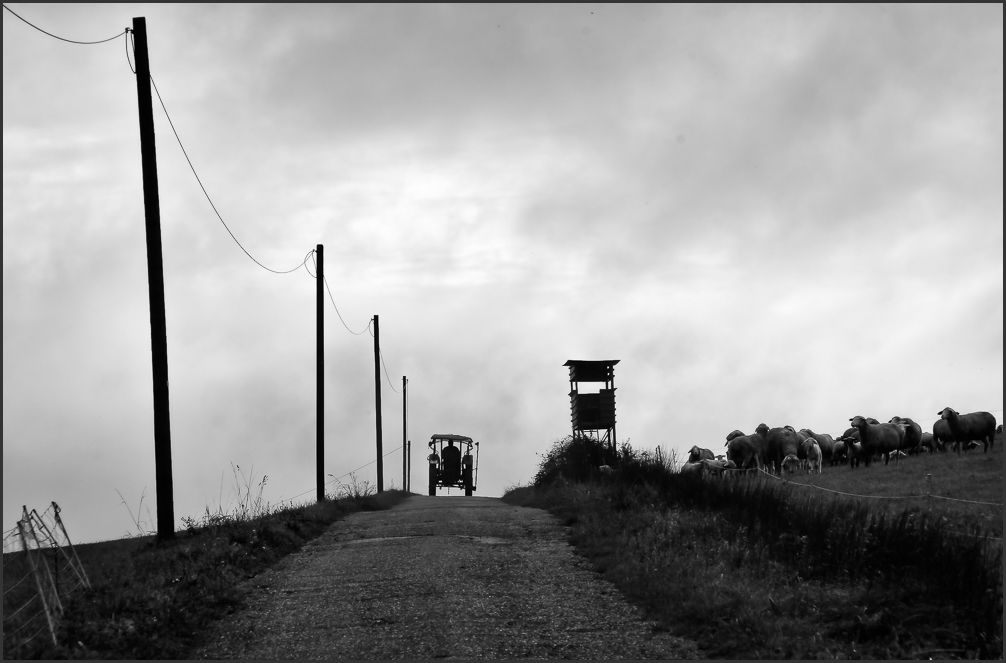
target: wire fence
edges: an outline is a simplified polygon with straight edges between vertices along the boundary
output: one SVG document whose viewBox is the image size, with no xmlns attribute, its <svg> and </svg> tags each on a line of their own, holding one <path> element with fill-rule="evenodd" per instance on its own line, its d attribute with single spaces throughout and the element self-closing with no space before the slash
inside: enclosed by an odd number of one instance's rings
<svg viewBox="0 0 1006 663">
<path fill-rule="evenodd" d="M 60 516 L 60 507 L 54 501 L 42 514 L 23 506 L 23 515 L 14 528 L 3 533 L 3 630 L 4 652 L 17 654 L 39 637 L 48 637 L 57 645 L 56 631 L 66 600 L 82 589 L 91 587 L 87 575 L 73 547 Z"/>
<path fill-rule="evenodd" d="M 932 494 L 928 489 L 925 493 L 897 496 L 862 495 L 835 490 L 811 484 L 792 482 L 777 476 L 763 469 L 759 468 L 759 472 L 777 481 L 788 483 L 792 485 L 811 488 L 832 493 L 853 497 L 871 499 L 889 499 L 891 500 L 925 498 L 939 499 L 964 503 L 1002 507 L 1003 503 L 988 502 L 962 499 L 936 495 Z M 726 471 L 738 471 L 743 472 L 748 470 L 738 470 L 726 467 Z"/>
<path fill-rule="evenodd" d="M 758 472 L 774 480 L 794 486 L 803 487 L 854 498 L 885 500 L 936 499 L 954 502 L 1002 508 L 1002 503 L 969 500 L 932 494 L 928 484 L 929 477 L 927 477 L 927 486 L 926 491 L 916 494 L 893 496 L 867 495 L 852 493 L 826 488 L 812 484 L 793 482 L 773 474 L 760 467 Z M 956 536 L 983 536 L 992 541 L 1002 542 L 1004 539 L 987 535 L 972 534 L 964 532 L 947 531 L 946 533 Z M 727 471 L 747 472 L 750 470 L 739 470 L 727 468 Z"/>
</svg>

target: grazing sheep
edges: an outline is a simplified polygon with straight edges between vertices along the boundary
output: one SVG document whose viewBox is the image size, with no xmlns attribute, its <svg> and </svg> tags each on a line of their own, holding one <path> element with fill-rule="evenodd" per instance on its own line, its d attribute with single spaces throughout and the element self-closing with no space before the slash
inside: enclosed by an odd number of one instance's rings
<svg viewBox="0 0 1006 663">
<path fill-rule="evenodd" d="M 881 454 L 885 456 L 885 465 L 889 463 L 891 454 L 901 447 L 905 430 L 894 424 L 871 424 L 863 417 L 858 415 L 850 419 L 853 427 L 858 429 L 866 466 L 869 467 L 872 455 Z"/>
<path fill-rule="evenodd" d="M 819 445 L 816 441 L 812 441 L 811 445 L 809 446 L 807 456 L 809 473 L 822 473 L 823 457 L 822 451 Z"/>
<path fill-rule="evenodd" d="M 694 463 L 703 460 L 714 460 L 714 455 L 711 450 L 697 447 L 698 446 L 693 446 L 689 452 L 688 463 Z"/>
<path fill-rule="evenodd" d="M 788 454 L 783 459 L 780 465 L 780 475 L 783 471 L 788 474 L 794 474 L 801 466 L 801 460 L 794 454 Z"/>
<path fill-rule="evenodd" d="M 919 453 L 920 447 L 922 440 L 922 430 L 920 425 L 910 418 L 895 416 L 888 422 L 902 428 L 903 440 L 901 449 L 907 453 L 913 455 Z"/>
<path fill-rule="evenodd" d="M 948 406 L 939 412 L 941 419 L 946 421 L 952 434 L 959 455 L 961 446 L 966 444 L 973 440 L 983 442 L 985 453 L 994 446 L 996 428 L 997 424 L 994 415 L 983 411 L 962 415 Z"/>
<path fill-rule="evenodd" d="M 685 475 L 692 475 L 701 476 L 704 469 L 704 466 L 702 462 L 687 462 L 681 467 L 680 474 Z"/>
<path fill-rule="evenodd" d="M 821 449 L 822 455 L 822 460 L 826 461 L 830 461 L 834 452 L 835 440 L 830 434 L 818 434 L 810 429 L 802 429 L 798 432 L 806 438 L 808 437 L 812 438 L 817 442 Z"/>
<path fill-rule="evenodd" d="M 844 463 L 848 454 L 846 440 L 842 438 L 837 438 L 835 443 L 830 461 L 831 466 Z"/>
<path fill-rule="evenodd" d="M 937 449 L 942 452 L 946 452 L 950 448 L 955 448 L 955 443 L 954 438 L 947 421 L 943 418 L 936 420 L 933 426 L 933 435 Z"/>
<path fill-rule="evenodd" d="M 727 459 L 735 463 L 739 469 L 761 469 L 765 462 L 766 436 L 769 429 L 766 424 L 760 424 L 753 435 L 745 435 L 739 430 L 732 431 L 727 437 Z"/>
<path fill-rule="evenodd" d="M 745 434 L 741 431 L 736 429 L 730 433 L 726 437 L 726 442 L 724 446 L 728 446 L 730 441 L 735 438 L 744 436 Z"/>
<path fill-rule="evenodd" d="M 728 460 L 703 460 L 699 462 L 704 466 L 704 472 L 717 476 L 722 477 L 725 470 L 732 469 L 736 469 L 736 464 Z"/>
<path fill-rule="evenodd" d="M 766 457 L 766 464 L 773 464 L 776 472 L 780 475 L 784 470 L 791 471 L 790 467 L 799 466 L 799 449 L 802 438 L 790 427 L 771 428 L 766 435 L 767 450 Z"/>
<path fill-rule="evenodd" d="M 864 456 L 864 452 L 862 447 L 862 443 L 858 439 L 846 438 L 847 450 L 847 454 L 851 468 L 858 468 Z"/>
<path fill-rule="evenodd" d="M 920 443 L 920 448 L 927 449 L 931 453 L 935 453 L 937 450 L 937 445 L 935 437 L 931 432 L 923 432 Z"/>
</svg>

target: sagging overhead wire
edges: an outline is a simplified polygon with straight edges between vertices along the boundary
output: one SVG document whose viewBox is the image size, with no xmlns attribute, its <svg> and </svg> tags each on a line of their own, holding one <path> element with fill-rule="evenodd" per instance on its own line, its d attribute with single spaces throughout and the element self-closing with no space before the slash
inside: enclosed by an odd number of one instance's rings
<svg viewBox="0 0 1006 663">
<path fill-rule="evenodd" d="M 383 357 L 383 353 L 379 349 L 379 354 L 381 363 L 384 370 L 385 375 L 389 385 L 393 392 L 397 394 L 400 393 L 394 386 L 390 379 Z"/>
<path fill-rule="evenodd" d="M 275 270 L 265 265 L 255 258 L 240 242 L 223 219 L 208 193 L 191 161 L 176 129 L 154 79 L 151 74 L 150 80 L 177 142 L 197 182 L 218 219 L 236 244 L 252 261 L 267 271 L 278 274 L 291 273 L 303 267 L 311 274 L 307 264 L 309 259 L 313 259 L 316 252 L 313 250 L 306 253 L 301 263 L 288 270 Z M 131 30 L 127 27 L 121 32 L 111 37 L 95 41 L 83 41 L 64 38 L 49 32 L 35 25 L 4 4 L 3 8 L 20 20 L 34 29 L 50 37 L 68 43 L 79 45 L 95 45 L 109 42 L 121 36 L 126 35 L 125 43 L 127 63 L 132 73 L 136 75 L 136 70 L 131 61 L 129 52 L 131 44 L 135 52 L 135 44 L 132 40 Z M 345 328 L 353 335 L 360 335 L 373 329 L 373 317 L 365 329 L 359 332 L 352 331 L 345 322 L 339 311 L 327 280 L 323 278 L 332 305 Z M 383 357 L 383 353 L 379 353 L 380 359 L 388 384 L 395 393 L 399 393 L 391 381 Z M 376 460 L 328 482 L 336 481 L 376 462 Z M 403 447 L 400 446 L 383 455 L 388 456 Z M 311 276 L 317 278 L 316 273 Z"/>
<path fill-rule="evenodd" d="M 323 277 L 324 284 L 334 307 L 340 320 L 348 331 L 352 334 L 357 335 L 361 335 L 372 329 L 373 319 L 368 322 L 368 326 L 363 330 L 359 332 L 353 332 L 343 320 L 335 304 L 333 296 L 326 277 Z"/>
<path fill-rule="evenodd" d="M 338 477 L 331 474 L 327 475 L 333 477 L 325 482 L 326 486 L 353 474 L 354 473 L 377 462 L 376 459 L 365 464 Z M 280 501 L 289 502 L 312 493 L 317 489 L 313 488 L 311 489 L 289 498 Z M 394 453 L 403 448 L 403 444 L 383 454 L 382 458 L 386 457 Z"/>
<path fill-rule="evenodd" d="M 323 276 L 323 281 L 331 302 L 340 320 L 348 332 L 354 335 L 361 335 L 370 329 L 372 324 L 372 319 L 364 330 L 357 332 L 352 331 L 345 322 L 340 313 L 333 296 L 326 277 Z M 315 268 L 315 273 L 311 274 L 309 267 L 308 272 L 313 278 L 317 278 L 317 269 L 316 250 L 312 250 L 309 254 L 313 263 Z"/>
<path fill-rule="evenodd" d="M 334 477 L 330 480 L 325 483 L 327 484 L 333 481 L 337 481 L 377 462 L 377 460 L 375 459 L 357 468 L 338 477 Z M 399 446 L 383 454 L 382 459 L 394 453 L 403 448 L 404 444 Z"/>
<path fill-rule="evenodd" d="M 150 78 L 152 85 L 177 141 L 196 180 L 214 212 L 235 243 L 251 260 L 264 269 L 275 274 L 286 274 L 291 273 L 306 265 L 307 257 L 299 264 L 289 270 L 276 270 L 265 265 L 255 258 L 239 241 L 223 219 L 209 195 L 195 169 L 179 137 L 154 80 L 151 74 Z"/>
<path fill-rule="evenodd" d="M 128 28 L 121 32 L 113 36 L 106 39 L 95 41 L 81 41 L 64 38 L 49 32 L 33 24 L 15 12 L 4 3 L 3 8 L 22 21 L 31 27 L 40 32 L 58 40 L 73 44 L 82 45 L 93 45 L 105 43 L 113 40 L 121 36 L 127 32 Z"/>
<path fill-rule="evenodd" d="M 125 44 L 127 63 L 131 71 L 135 76 L 136 70 L 132 63 L 130 59 L 130 48 L 131 44 L 135 52 L 135 43 L 132 32 L 128 27 L 126 30 L 127 36 L 125 40 Z"/>
<path fill-rule="evenodd" d="M 272 269 L 255 258 L 239 241 L 222 217 L 201 180 L 182 142 L 168 111 L 154 79 L 151 74 L 150 78 L 154 91 L 163 110 L 178 144 L 199 186 L 218 219 L 238 247 L 256 264 L 267 271 L 278 274 L 292 273 L 302 267 L 309 270 L 307 264 L 309 258 L 313 259 L 315 252 L 311 251 L 307 253 L 301 263 L 288 270 L 280 270 Z M 127 63 L 134 74 L 136 70 L 129 57 L 130 44 L 135 49 L 135 43 L 131 43 L 131 30 L 127 27 L 121 32 L 106 39 L 95 41 L 83 41 L 67 39 L 49 32 L 35 25 L 4 4 L 4 9 L 23 22 L 43 34 L 64 42 L 80 45 L 95 45 L 109 42 L 126 34 L 126 49 Z M 327 279 L 323 278 L 325 287 L 337 315 L 345 328 L 353 335 L 361 335 L 370 330 L 372 335 L 373 318 L 364 330 L 355 332 L 346 324 L 336 304 Z M 395 393 L 399 393 L 391 381 L 383 357 L 383 353 L 380 353 L 380 359 L 386 379 L 390 387 Z"/>
<path fill-rule="evenodd" d="M 323 280 L 331 302 L 340 320 L 347 331 L 354 335 L 361 335 L 369 331 L 373 337 L 373 317 L 369 322 L 367 327 L 358 333 L 349 328 L 342 317 L 336 304 L 327 280 L 324 276 Z M 391 380 L 385 363 L 383 357 L 383 352 L 379 352 L 380 359 L 386 379 L 390 387 L 395 394 L 400 393 L 394 386 Z M 316 250 L 310 253 L 315 269 L 315 274 L 310 274 L 315 278 L 317 278 L 317 263 L 314 257 Z M 309 275 L 310 271 L 308 268 Z"/>
</svg>

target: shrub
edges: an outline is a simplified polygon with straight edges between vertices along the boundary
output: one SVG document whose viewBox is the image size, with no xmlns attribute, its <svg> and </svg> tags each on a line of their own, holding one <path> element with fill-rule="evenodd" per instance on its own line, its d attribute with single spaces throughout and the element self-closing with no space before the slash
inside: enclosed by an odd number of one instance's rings
<svg viewBox="0 0 1006 663">
<path fill-rule="evenodd" d="M 633 459 L 633 453 L 629 444 L 623 443 L 620 451 L 615 449 L 613 445 L 598 440 L 592 437 L 571 435 L 554 441 L 549 451 L 543 456 L 537 473 L 533 481 L 534 486 L 544 486 L 561 478 L 567 481 L 578 482 L 586 481 L 596 476 L 597 468 L 602 465 L 617 466 Z"/>
</svg>

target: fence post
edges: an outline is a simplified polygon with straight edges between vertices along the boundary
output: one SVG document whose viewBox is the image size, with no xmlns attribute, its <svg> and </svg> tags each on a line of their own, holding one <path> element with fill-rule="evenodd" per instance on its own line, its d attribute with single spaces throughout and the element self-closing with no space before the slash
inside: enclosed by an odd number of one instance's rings
<svg viewBox="0 0 1006 663">
<path fill-rule="evenodd" d="M 54 518 L 56 523 L 62 532 L 67 545 L 73 556 L 72 560 L 64 553 L 71 565 L 77 573 L 86 588 L 90 588 L 91 586 L 85 569 L 77 554 L 59 514 L 60 514 L 60 509 L 57 504 L 53 500 L 52 505 L 54 509 Z M 76 566 L 72 566 L 75 560 Z"/>
<path fill-rule="evenodd" d="M 31 556 L 31 551 L 24 530 L 24 521 L 18 521 L 17 525 L 25 555 L 35 581 L 43 607 L 54 646 L 59 646 L 55 634 L 55 626 L 52 614 L 46 598 L 39 574 L 36 569 L 34 561 Z"/>
</svg>

